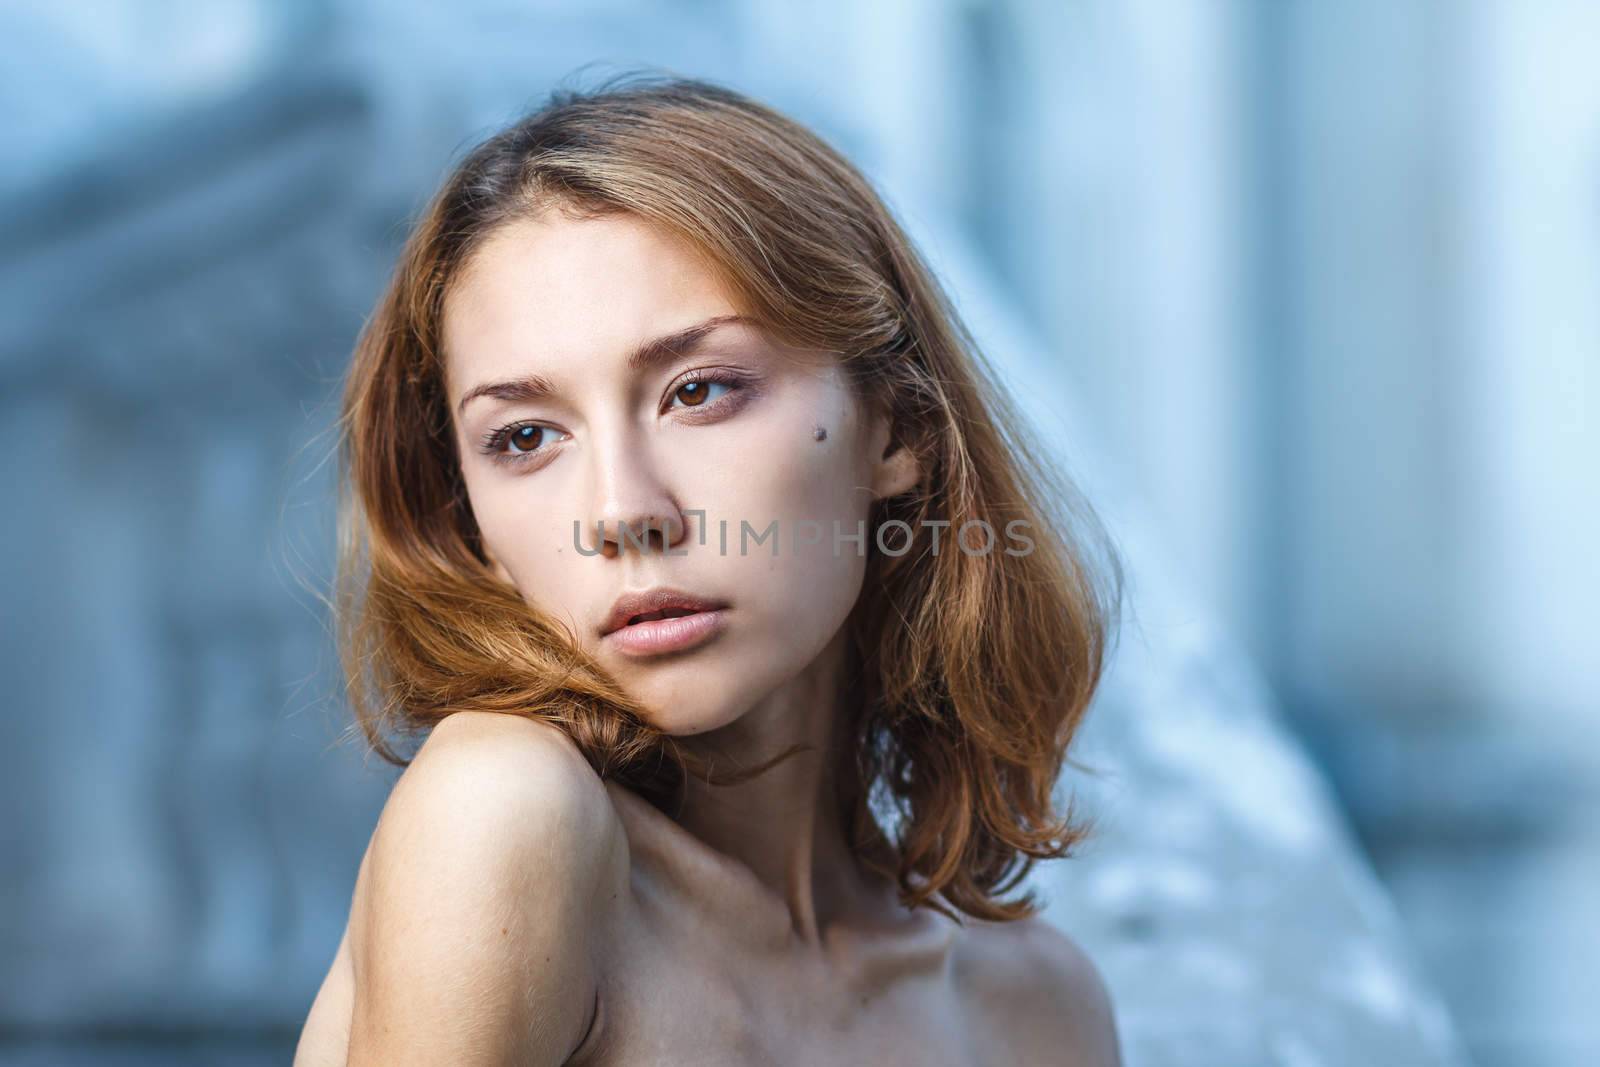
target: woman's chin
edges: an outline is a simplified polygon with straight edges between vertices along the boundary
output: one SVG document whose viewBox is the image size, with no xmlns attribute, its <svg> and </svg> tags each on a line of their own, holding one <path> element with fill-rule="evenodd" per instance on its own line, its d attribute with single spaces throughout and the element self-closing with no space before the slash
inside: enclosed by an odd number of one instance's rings
<svg viewBox="0 0 1600 1067">
<path fill-rule="evenodd" d="M 691 710 L 684 708 L 673 709 L 669 707 L 664 711 L 660 705 L 647 703 L 648 712 L 647 719 L 652 726 L 664 733 L 675 738 L 688 738 L 708 734 L 738 719 L 737 712 L 721 715 L 709 714 L 703 706 Z"/>
</svg>

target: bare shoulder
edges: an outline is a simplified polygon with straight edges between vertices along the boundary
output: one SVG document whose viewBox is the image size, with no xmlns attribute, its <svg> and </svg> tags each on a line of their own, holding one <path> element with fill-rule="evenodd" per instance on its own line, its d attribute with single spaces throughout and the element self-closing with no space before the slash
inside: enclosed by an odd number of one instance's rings
<svg viewBox="0 0 1600 1067">
<path fill-rule="evenodd" d="M 551 724 L 519 716 L 479 712 L 457 712 L 436 725 L 393 790 L 379 827 L 392 808 L 405 815 L 415 814 L 412 792 L 460 791 L 449 798 L 497 810 L 510 805 L 509 815 L 523 815 L 534 809 L 546 814 L 533 824 L 534 833 L 565 829 L 620 833 L 620 821 L 603 783 L 573 742 L 562 730 Z M 424 810 L 437 813 L 431 805 Z"/>
<path fill-rule="evenodd" d="M 594 1016 L 599 979 L 595 939 L 609 907 L 627 885 L 627 844 L 605 786 L 570 740 L 554 726 L 510 716 L 462 711 L 437 724 L 389 795 L 360 868 L 347 932 L 354 993 L 348 1063 L 563 1063 L 579 1047 Z"/>
<path fill-rule="evenodd" d="M 1120 1044 L 1108 986 L 1092 959 L 1070 936 L 1044 919 L 1037 916 L 1005 924 L 969 920 L 958 963 L 963 993 L 976 1014 L 975 1028 L 995 1048 L 1005 1050 L 1019 1062 L 1053 1062 L 1095 1067 L 1121 1067 Z"/>
<path fill-rule="evenodd" d="M 566 733 L 550 724 L 518 716 L 459 711 L 436 725 L 392 790 L 381 814 L 364 863 L 383 864 L 375 873 L 409 880 L 419 867 L 451 867 L 470 862 L 474 877 L 523 900 L 530 889 L 595 888 L 625 875 L 627 843 L 611 794 Z"/>
</svg>

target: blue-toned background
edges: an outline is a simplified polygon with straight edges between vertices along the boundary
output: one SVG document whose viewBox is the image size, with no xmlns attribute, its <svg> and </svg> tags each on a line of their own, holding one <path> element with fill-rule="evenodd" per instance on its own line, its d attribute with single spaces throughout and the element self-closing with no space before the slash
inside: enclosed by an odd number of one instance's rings
<svg viewBox="0 0 1600 1067">
<path fill-rule="evenodd" d="M 345 358 L 413 215 L 459 153 L 549 92 L 639 64 L 726 81 L 810 123 L 864 167 L 912 231 L 1066 463 L 1086 484 L 1128 549 L 1139 613 L 1084 736 L 1084 755 L 1111 773 L 1079 786 L 1104 815 L 1105 834 L 1081 856 L 1040 873 L 1050 918 L 1082 938 L 1111 983 L 1129 1065 L 1582 1064 L 1600 1062 L 1593 996 L 1600 983 L 1600 621 L 1600 430 L 1591 418 L 1600 347 L 1600 6 L 1583 0 L 1167 0 L 634 3 L 128 0 L 90 5 L 0 4 L 0 597 L 0 1064 L 284 1064 L 342 929 L 359 854 L 396 772 L 349 741 L 321 604 L 332 544 L 328 419 Z"/>
</svg>

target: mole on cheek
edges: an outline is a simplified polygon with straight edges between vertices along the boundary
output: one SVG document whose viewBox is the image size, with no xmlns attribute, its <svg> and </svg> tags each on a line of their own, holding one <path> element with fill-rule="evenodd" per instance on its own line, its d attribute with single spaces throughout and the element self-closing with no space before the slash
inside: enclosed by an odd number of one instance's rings
<svg viewBox="0 0 1600 1067">
<path fill-rule="evenodd" d="M 826 440 L 827 435 L 827 430 L 819 425 L 814 431 L 814 439 L 818 441 Z"/>
</svg>

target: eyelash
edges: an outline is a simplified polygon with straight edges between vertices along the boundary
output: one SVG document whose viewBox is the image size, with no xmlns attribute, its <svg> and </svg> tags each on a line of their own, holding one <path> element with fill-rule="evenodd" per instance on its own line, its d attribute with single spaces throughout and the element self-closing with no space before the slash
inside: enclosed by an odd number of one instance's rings
<svg viewBox="0 0 1600 1067">
<path fill-rule="evenodd" d="M 511 435 L 529 426 L 547 429 L 537 422 L 519 421 L 490 430 L 483 438 L 481 450 L 495 462 L 515 465 L 529 461 L 548 449 L 546 444 L 531 451 L 519 453 L 505 450 Z M 729 371 L 711 369 L 692 372 L 674 384 L 668 396 L 673 396 L 684 387 L 693 383 L 722 384 L 730 387 L 730 393 L 687 410 L 697 412 L 712 409 L 720 410 L 736 394 L 747 390 L 750 386 L 743 376 Z"/>
</svg>

